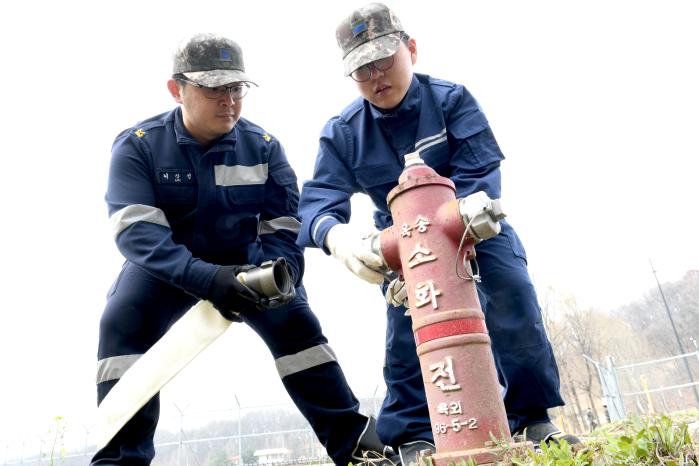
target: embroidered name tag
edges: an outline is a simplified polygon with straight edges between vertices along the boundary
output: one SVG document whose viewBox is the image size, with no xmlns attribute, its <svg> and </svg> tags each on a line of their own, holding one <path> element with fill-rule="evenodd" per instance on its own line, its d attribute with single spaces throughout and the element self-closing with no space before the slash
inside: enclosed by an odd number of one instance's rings
<svg viewBox="0 0 699 466">
<path fill-rule="evenodd" d="M 159 184 L 193 184 L 194 180 L 194 176 L 191 170 L 169 169 L 157 169 L 157 179 Z"/>
</svg>

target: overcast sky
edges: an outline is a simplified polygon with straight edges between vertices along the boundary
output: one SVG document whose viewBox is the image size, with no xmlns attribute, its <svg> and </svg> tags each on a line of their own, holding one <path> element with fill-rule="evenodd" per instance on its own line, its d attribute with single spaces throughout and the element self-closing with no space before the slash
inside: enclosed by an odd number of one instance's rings
<svg viewBox="0 0 699 466">
<path fill-rule="evenodd" d="M 1 266 L 0 360 L 2 364 L 0 443 L 14 445 L 48 429 L 54 416 L 64 416 L 71 427 L 89 429 L 94 420 L 97 329 L 106 293 L 122 262 L 111 236 L 104 197 L 111 143 L 120 130 L 175 106 L 164 85 L 171 72 L 171 54 L 179 40 L 195 32 L 220 32 L 241 43 L 248 73 L 259 85 L 246 98 L 242 114 L 280 139 L 301 182 L 311 176 L 320 128 L 356 95 L 354 82 L 342 76 L 341 56 L 333 38 L 336 24 L 362 2 L 263 1 L 67 2 L 6 2 L 0 9 L 0 62 L 3 148 Z M 527 248 L 531 274 L 540 290 L 550 286 L 573 293 L 584 303 L 607 310 L 639 298 L 655 285 L 649 262 L 651 258 L 661 281 L 679 280 L 687 270 L 699 268 L 697 201 L 699 75 L 696 17 L 692 1 L 395 1 L 391 5 L 419 46 L 415 71 L 462 83 L 480 100 L 506 158 L 503 164 L 503 206 Z M 381 384 L 385 321 L 381 295 L 317 250 L 308 250 L 306 282 L 310 300 L 357 396 L 370 396 Z M 163 393 L 163 424 L 173 420 L 173 402 L 188 411 L 235 407 L 234 393 L 244 406 L 288 402 L 267 349 L 248 328 L 237 324 L 179 376 Z M 366 198 L 356 198 L 353 221 L 364 229 L 372 211 Z"/>
</svg>

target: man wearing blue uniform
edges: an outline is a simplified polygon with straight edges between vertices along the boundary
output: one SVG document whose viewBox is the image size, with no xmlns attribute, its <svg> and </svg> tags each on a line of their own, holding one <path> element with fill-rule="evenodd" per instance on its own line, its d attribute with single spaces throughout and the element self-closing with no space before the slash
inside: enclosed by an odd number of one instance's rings
<svg viewBox="0 0 699 466">
<path fill-rule="evenodd" d="M 313 178 L 304 184 L 300 204 L 301 226 L 299 245 L 318 247 L 340 260 L 353 272 L 370 283 L 382 284 L 385 278 L 377 271 L 383 260 L 349 232 L 350 198 L 354 193 L 366 193 L 376 206 L 374 221 L 379 231 L 393 224 L 386 198 L 390 190 L 395 187 L 408 153 L 419 152 L 421 158 L 441 175 L 450 178 L 455 183 L 458 199 L 482 190 L 492 199 L 501 198 L 499 162 L 504 159 L 484 114 L 475 99 L 463 86 L 412 72 L 417 56 L 416 42 L 406 34 L 397 15 L 383 4 L 373 3 L 354 11 L 337 28 L 336 37 L 343 54 L 345 75 L 355 80 L 360 96 L 326 124 L 322 131 Z M 500 235 L 476 245 L 477 258 L 482 279 L 479 290 L 496 361 L 506 388 L 505 403 L 511 431 L 526 434 L 535 444 L 552 439 L 559 431 L 550 421 L 546 409 L 564 404 L 559 393 L 558 369 L 543 325 L 535 291 L 528 273 L 524 248 L 514 230 L 505 220 Z M 406 464 L 406 453 L 430 447 L 433 438 L 410 318 L 404 314 L 403 297 L 396 298 L 401 283 L 393 281 L 390 286 L 383 284 L 389 304 L 384 376 L 388 391 L 376 424 L 381 440 L 399 451 Z"/>
<path fill-rule="evenodd" d="M 349 461 L 361 461 L 363 451 L 386 453 L 375 434 L 374 421 L 358 413 L 359 403 L 351 391 L 316 318 L 309 307 L 302 282 L 304 268 L 303 249 L 296 244 L 300 223 L 297 211 L 299 197 L 297 179 L 279 142 L 262 128 L 241 117 L 243 98 L 252 82 L 245 73 L 240 46 L 221 36 L 200 34 L 185 43 L 174 56 L 174 73 L 167 86 L 179 107 L 146 120 L 118 135 L 113 145 L 106 199 L 116 243 L 127 261 L 108 294 L 108 301 L 100 323 L 97 381 L 98 402 L 102 401 L 128 368 L 144 353 L 198 300 L 207 299 L 228 319 L 246 322 L 267 344 L 286 390 L 311 425 L 336 465 L 346 466 Z M 159 413 L 158 395 L 148 402 L 93 459 L 91 465 L 149 465 L 155 454 L 153 440 Z M 270 303 L 236 280 L 238 273 L 282 256 L 289 266 L 296 291 L 295 297 L 275 309 L 262 311 Z"/>
</svg>

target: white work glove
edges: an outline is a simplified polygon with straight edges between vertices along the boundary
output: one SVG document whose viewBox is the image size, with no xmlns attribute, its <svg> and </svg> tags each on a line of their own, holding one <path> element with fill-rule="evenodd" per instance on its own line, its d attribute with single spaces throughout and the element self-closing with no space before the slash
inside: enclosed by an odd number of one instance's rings
<svg viewBox="0 0 699 466">
<path fill-rule="evenodd" d="M 398 278 L 394 278 L 390 283 L 387 288 L 385 295 L 386 301 L 387 303 L 396 307 L 403 306 L 408 307 L 408 303 L 407 288 L 404 280 Z"/>
<path fill-rule="evenodd" d="M 361 237 L 346 224 L 336 224 L 327 233 L 325 239 L 325 244 L 332 255 L 341 262 L 351 271 L 356 275 L 366 281 L 373 284 L 381 284 L 384 280 L 384 275 L 376 271 L 385 265 L 380 256 L 372 252 L 368 241 L 363 241 Z"/>
</svg>

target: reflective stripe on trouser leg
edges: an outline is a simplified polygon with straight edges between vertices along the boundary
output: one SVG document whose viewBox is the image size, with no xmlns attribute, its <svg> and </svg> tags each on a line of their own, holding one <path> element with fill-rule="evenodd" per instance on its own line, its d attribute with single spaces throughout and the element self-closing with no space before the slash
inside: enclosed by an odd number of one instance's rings
<svg viewBox="0 0 699 466">
<path fill-rule="evenodd" d="M 295 354 L 281 357 L 276 359 L 275 363 L 280 377 L 282 378 L 311 368 L 329 362 L 336 362 L 336 356 L 328 344 L 322 344 L 301 351 Z"/>
<path fill-rule="evenodd" d="M 97 370 L 96 383 L 100 383 L 121 378 L 126 371 L 140 358 L 141 354 L 131 354 L 105 358 L 99 361 Z"/>
<path fill-rule="evenodd" d="M 351 390 L 339 365 L 323 334 L 319 323 L 307 303 L 304 288 L 298 287 L 296 298 L 288 305 L 278 309 L 246 315 L 244 321 L 261 336 L 273 354 L 282 381 L 288 393 L 298 408 L 311 425 L 320 441 L 325 447 L 328 454 L 337 465 L 346 466 L 349 461 L 357 440 L 367 424 L 367 417 L 358 412 L 359 403 Z"/>
<path fill-rule="evenodd" d="M 512 433 L 532 422 L 549 420 L 545 409 L 564 404 L 559 392 L 560 384 L 558 370 L 552 349 L 547 337 L 543 323 L 536 293 L 527 270 L 525 251 L 515 232 L 507 222 L 503 222 L 502 233 L 476 246 L 477 258 L 482 278 L 479 289 L 485 297 L 481 302 L 486 318 L 487 326 L 493 343 L 493 347 L 507 384 L 505 404 Z"/>
<path fill-rule="evenodd" d="M 306 368 L 283 377 L 282 381 L 286 389 L 303 415 L 311 423 L 318 438 L 325 447 L 329 455 L 337 465 L 345 465 L 352 460 L 351 455 L 362 432 L 367 422 L 367 418 L 359 413 L 359 402 L 351 391 L 340 367 L 335 360 Z"/>
<path fill-rule="evenodd" d="M 133 264 L 126 263 L 108 295 L 107 305 L 100 321 L 100 332 L 98 350 L 97 384 L 98 404 L 102 400 L 128 368 L 159 339 L 176 320 L 196 302 L 195 298 L 159 280 Z M 112 465 L 146 466 L 150 464 L 155 454 L 153 443 L 153 438 L 159 415 L 159 399 L 156 395 L 137 413 L 105 447 L 96 453 L 92 460 L 92 465 Z"/>
<path fill-rule="evenodd" d="M 416 351 L 411 318 L 404 315 L 405 307 L 397 308 L 389 305 L 387 309 L 386 352 L 386 359 L 383 371 L 387 390 L 377 421 L 377 431 L 381 440 L 396 450 L 404 443 L 419 440 L 433 442 L 433 438 L 419 360 Z"/>
</svg>

